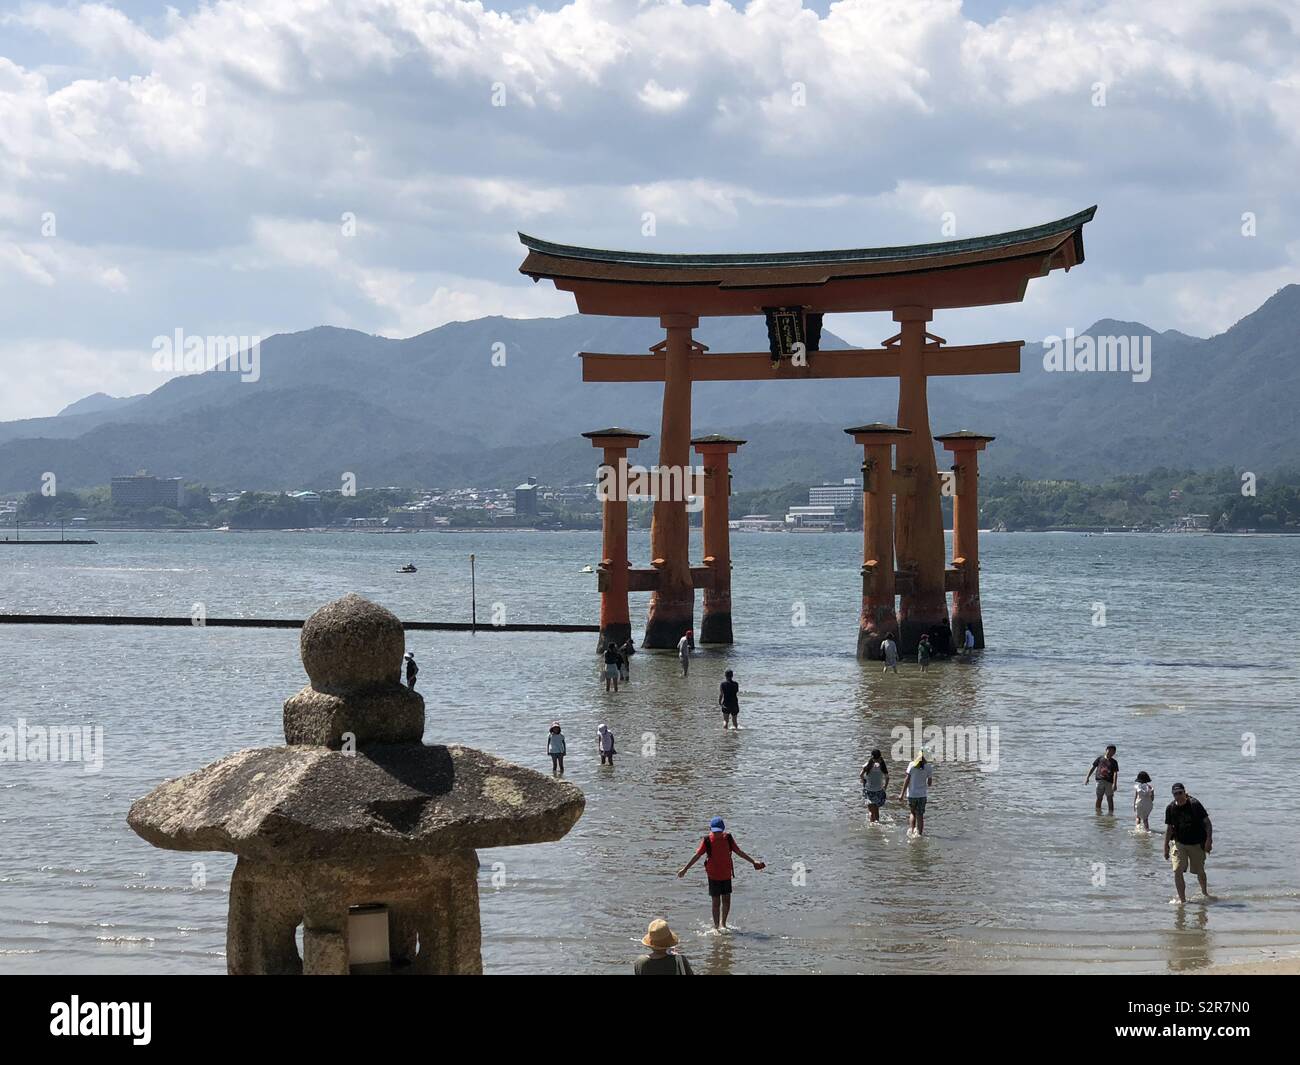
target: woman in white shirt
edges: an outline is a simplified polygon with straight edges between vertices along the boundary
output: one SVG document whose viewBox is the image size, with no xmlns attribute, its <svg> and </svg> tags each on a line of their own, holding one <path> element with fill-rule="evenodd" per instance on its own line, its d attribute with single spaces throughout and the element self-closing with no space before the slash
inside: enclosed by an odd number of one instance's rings
<svg viewBox="0 0 1300 1065">
<path fill-rule="evenodd" d="M 886 803 L 888 784 L 888 769 L 879 749 L 873 749 L 867 763 L 863 765 L 859 777 L 868 806 L 870 822 L 875 823 L 879 821 L 879 809 Z"/>
<path fill-rule="evenodd" d="M 1141 828 L 1146 831 L 1150 831 L 1148 819 L 1154 804 L 1154 788 L 1148 773 L 1142 770 L 1136 777 L 1134 788 L 1134 800 L 1135 828 Z"/>
</svg>

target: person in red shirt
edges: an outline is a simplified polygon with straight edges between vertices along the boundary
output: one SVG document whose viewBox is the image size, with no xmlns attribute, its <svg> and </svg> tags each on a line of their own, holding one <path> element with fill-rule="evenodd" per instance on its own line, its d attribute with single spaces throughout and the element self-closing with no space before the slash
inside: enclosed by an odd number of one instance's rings
<svg viewBox="0 0 1300 1065">
<path fill-rule="evenodd" d="M 683 877 L 701 857 L 705 857 L 705 867 L 712 907 L 712 916 L 715 930 L 726 929 L 729 913 L 734 871 L 731 855 L 735 853 L 748 862 L 758 871 L 765 868 L 765 863 L 753 859 L 738 846 L 730 833 L 725 831 L 725 823 L 721 817 L 714 817 L 710 824 L 710 833 L 700 843 L 693 857 L 677 874 L 679 878 Z"/>
</svg>

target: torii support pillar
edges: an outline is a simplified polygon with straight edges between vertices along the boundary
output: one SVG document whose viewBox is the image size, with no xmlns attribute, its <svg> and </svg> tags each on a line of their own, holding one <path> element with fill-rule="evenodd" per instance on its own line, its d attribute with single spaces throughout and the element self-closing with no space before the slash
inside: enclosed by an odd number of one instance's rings
<svg viewBox="0 0 1300 1065">
<path fill-rule="evenodd" d="M 900 589 L 898 643 L 901 654 L 915 652 L 921 635 L 929 633 L 935 651 L 943 655 L 953 651 L 945 586 L 945 551 L 939 479 L 929 421 L 926 365 L 927 347 L 939 351 L 938 343 L 928 344 L 926 325 L 932 314 L 928 308 L 909 306 L 896 308 L 892 316 L 899 324 L 899 385 L 898 426 L 910 432 L 897 443 L 898 469 L 911 480 L 911 491 L 899 496 L 895 516 L 895 548 L 904 580 Z"/>
<path fill-rule="evenodd" d="M 661 470 L 653 511 L 651 534 L 652 563 L 659 576 L 651 596 L 643 642 L 645 648 L 673 649 L 686 631 L 693 628 L 694 590 L 689 561 L 689 530 L 685 493 L 687 468 L 690 461 L 691 387 L 690 358 L 694 347 L 692 331 L 698 324 L 698 316 L 672 313 L 659 319 L 668 334 L 664 348 L 665 365 L 659 463 Z M 676 491 L 669 490 L 675 481 Z M 681 498 L 661 498 L 676 495 Z"/>
<path fill-rule="evenodd" d="M 935 437 L 954 457 L 953 471 L 955 475 L 953 522 L 953 567 L 955 571 L 951 620 L 953 637 L 959 647 L 963 646 L 965 633 L 968 628 L 973 631 L 975 649 L 985 648 L 980 600 L 978 531 L 979 511 L 978 488 L 978 453 L 996 438 L 963 430 L 956 433 L 945 434 Z"/>
<path fill-rule="evenodd" d="M 864 447 L 863 478 L 863 539 L 862 602 L 856 655 L 861 660 L 880 658 L 880 646 L 887 636 L 898 631 L 895 598 L 893 503 L 895 485 L 893 447 L 911 434 L 907 430 L 880 422 L 844 430 Z"/>
<path fill-rule="evenodd" d="M 629 606 L 629 572 L 626 486 L 629 480 L 626 471 L 627 452 L 650 435 L 616 427 L 582 433 L 595 447 L 603 449 L 602 468 L 598 475 L 602 502 L 602 556 L 598 563 L 598 586 L 601 594 L 600 627 L 597 650 L 602 652 L 609 641 L 620 645 L 631 637 Z"/>
<path fill-rule="evenodd" d="M 729 459 L 747 441 L 716 435 L 692 439 L 692 444 L 703 460 L 704 471 L 703 524 L 703 564 L 712 571 L 712 580 L 704 587 L 701 627 L 699 642 L 703 644 L 733 644 L 731 590 L 731 565 L 729 541 L 729 497 L 731 489 Z"/>
</svg>

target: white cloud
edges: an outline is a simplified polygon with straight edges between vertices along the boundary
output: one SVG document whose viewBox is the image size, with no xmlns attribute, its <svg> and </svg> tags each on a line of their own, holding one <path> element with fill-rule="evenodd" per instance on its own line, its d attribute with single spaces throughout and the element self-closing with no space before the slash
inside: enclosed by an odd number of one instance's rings
<svg viewBox="0 0 1300 1065">
<path fill-rule="evenodd" d="M 954 212 L 958 237 L 1035 224 L 1099 201 L 1082 272 L 1031 286 L 1026 306 L 955 316 L 954 337 L 973 327 L 1015 337 L 1027 321 L 1127 316 L 1201 332 L 1224 327 L 1293 274 L 1296 257 L 1286 243 L 1300 208 L 1300 27 L 1287 0 L 1260 0 L 1246 16 L 1209 0 L 1055 0 L 1013 9 L 984 26 L 964 16 L 959 0 L 839 0 L 823 16 L 793 0 L 685 4 L 679 0 L 575 0 L 555 10 L 492 11 L 470 0 L 232 0 L 144 22 L 106 5 L 28 4 L 0 21 L 26 30 L 23 57 L 0 58 L 0 275 L 20 296 L 0 309 L 0 336 L 47 339 L 49 352 L 88 375 L 83 392 L 105 388 L 104 365 L 75 355 L 89 346 L 128 351 L 142 326 L 219 320 L 218 332 L 305 328 L 326 321 L 394 335 L 477 314 L 557 314 L 572 308 L 569 298 L 519 277 L 516 227 L 565 242 L 642 247 L 641 213 L 656 213 L 656 248 L 688 250 L 859 246 L 937 241 L 944 211 Z M 16 383 L 9 402 L 37 414 L 51 393 Z M 1260 212 L 1260 237 L 1248 243 L 1236 231 L 1242 210 Z M 43 212 L 57 214 L 58 240 L 37 239 Z M 357 216 L 357 236 L 341 236 L 343 212 Z M 1092 106 L 1095 83 L 1106 84 L 1106 107 Z M 492 106 L 493 84 L 504 84 L 506 107 Z"/>
</svg>

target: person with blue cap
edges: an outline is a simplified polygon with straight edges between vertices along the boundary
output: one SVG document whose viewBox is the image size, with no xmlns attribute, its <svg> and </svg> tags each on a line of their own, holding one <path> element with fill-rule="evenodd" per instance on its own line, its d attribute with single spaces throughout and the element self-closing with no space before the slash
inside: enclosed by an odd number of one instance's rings
<svg viewBox="0 0 1300 1065">
<path fill-rule="evenodd" d="M 709 834 L 701 841 L 693 857 L 677 874 L 679 878 L 683 877 L 702 856 L 705 860 L 705 867 L 712 907 L 712 915 L 715 931 L 727 929 L 734 872 L 731 855 L 735 853 L 752 865 L 757 872 L 765 868 L 765 863 L 753 859 L 741 849 L 726 828 L 723 818 L 716 815 L 711 821 Z"/>
</svg>

